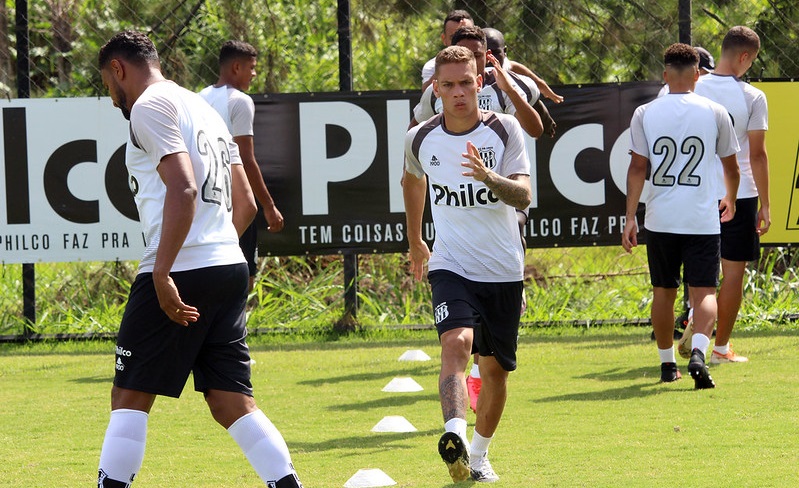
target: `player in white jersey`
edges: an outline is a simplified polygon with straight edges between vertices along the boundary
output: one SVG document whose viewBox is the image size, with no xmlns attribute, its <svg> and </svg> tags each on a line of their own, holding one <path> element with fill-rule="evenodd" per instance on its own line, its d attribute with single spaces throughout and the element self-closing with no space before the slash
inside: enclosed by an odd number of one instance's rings
<svg viewBox="0 0 799 488">
<path fill-rule="evenodd" d="M 179 397 L 191 372 L 196 390 L 202 392 L 213 416 L 238 443 L 262 480 L 269 486 L 284 488 L 301 487 L 282 436 L 253 401 L 246 336 L 245 309 L 247 294 L 247 268 L 238 243 L 238 231 L 250 224 L 256 209 L 236 147 L 222 119 L 201 97 L 163 78 L 156 48 L 145 34 L 126 30 L 112 37 L 100 50 L 98 61 L 104 86 L 109 90 L 113 102 L 131 122 L 126 163 L 147 242 L 145 253 L 129 296 L 118 335 L 115 358 L 115 377 L 111 397 L 112 410 L 100 457 L 98 475 L 98 488 L 130 487 L 144 458 L 148 417 L 157 395 Z"/>
<path fill-rule="evenodd" d="M 692 46 L 679 43 L 669 46 L 664 55 L 664 78 L 670 89 L 670 93 L 636 109 L 630 124 L 631 138 L 631 161 L 627 178 L 626 222 L 621 243 L 628 253 L 637 245 L 638 226 L 635 217 L 648 169 L 651 168 L 650 189 L 644 203 L 646 207 L 644 225 L 647 230 L 647 254 L 653 291 L 651 318 L 661 362 L 661 381 L 666 382 L 676 381 L 681 376 L 676 364 L 673 342 L 674 304 L 680 281 L 680 267 L 684 265 L 684 277 L 695 303 L 692 351 L 688 367 L 697 389 L 713 388 L 715 384 L 705 363 L 705 354 L 716 317 L 715 287 L 718 283 L 720 223 L 733 219 L 739 176 L 736 154 L 738 147 L 729 117 L 723 107 L 692 92 L 698 76 L 698 55 Z M 723 165 L 726 193 L 719 205 L 716 195 L 716 165 Z"/>
<path fill-rule="evenodd" d="M 464 10 L 453 10 L 448 13 L 443 22 L 443 30 L 440 36 L 443 46 L 447 47 L 453 44 L 452 39 L 453 34 L 461 27 L 471 26 L 475 26 L 472 16 Z M 421 72 L 422 84 L 422 92 L 432 83 L 432 78 L 435 68 L 435 56 L 424 64 Z"/>
<path fill-rule="evenodd" d="M 487 52 L 487 39 L 481 28 L 472 26 L 459 28 L 452 36 L 453 44 L 469 48 L 473 53 L 477 61 L 478 72 L 482 74 L 482 84 L 478 96 L 479 109 L 514 115 L 518 120 L 525 131 L 532 137 L 537 138 L 544 132 L 541 118 L 531 105 L 540 97 L 537 88 L 533 85 L 522 87 L 501 68 L 486 71 L 486 61 L 492 62 L 496 66 L 502 66 L 493 55 Z M 414 115 L 411 126 L 424 121 L 443 110 L 443 103 L 433 90 L 432 86 L 428 86 L 414 110 Z"/>
<path fill-rule="evenodd" d="M 406 137 L 403 188 L 407 222 L 411 271 L 417 279 L 422 279 L 424 266 L 428 259 L 436 325 L 441 343 L 442 359 L 439 388 L 445 431 L 439 442 L 439 451 L 455 481 L 471 478 L 481 482 L 497 481 L 498 477 L 487 460 L 488 447 L 499 423 L 506 399 L 508 373 L 516 368 L 516 352 L 523 274 L 524 252 L 519 239 L 514 208 L 526 209 L 531 202 L 530 169 L 522 129 L 512 116 L 478 110 L 478 94 L 481 80 L 472 50 L 461 46 L 451 46 L 438 53 L 433 88 L 443 102 L 443 112 L 410 130 Z M 477 403 L 477 416 L 472 442 L 467 441 L 465 368 L 474 347 L 481 356 L 479 365 L 484 386 Z M 422 220 L 428 184 L 436 237 L 432 254 L 422 238 Z"/>
<path fill-rule="evenodd" d="M 284 226 L 283 216 L 276 206 L 264 180 L 254 152 L 254 133 L 253 129 L 254 105 L 252 98 L 245 93 L 249 88 L 256 74 L 257 52 L 253 46 L 245 42 L 230 40 L 222 45 L 219 56 L 219 76 L 216 83 L 203 89 L 200 94 L 223 118 L 239 149 L 246 174 L 256 199 L 261 205 L 269 232 L 280 232 Z M 239 242 L 248 264 L 249 272 L 249 290 L 252 290 L 257 269 L 256 264 L 258 236 L 256 222 L 252 222 L 241 236 Z"/>
<path fill-rule="evenodd" d="M 763 92 L 740 79 L 756 59 L 760 46 L 760 40 L 756 33 L 747 27 L 737 26 L 729 30 L 722 43 L 721 56 L 714 72 L 700 79 L 696 86 L 695 92 L 724 106 L 732 119 L 740 149 L 737 155 L 741 173 L 741 181 L 736 204 L 737 211 L 734 219 L 721 227 L 721 257 L 722 279 L 718 295 L 718 318 L 714 349 L 710 357 L 710 363 L 746 362 L 748 358 L 734 353 L 729 341 L 742 301 L 744 280 L 747 262 L 757 260 L 760 255 L 759 237 L 767 232 L 770 226 L 769 174 L 765 137 L 768 126 L 768 112 L 766 96 Z M 679 348 L 681 354 L 688 353 L 686 344 L 691 331 L 687 330 L 686 339 Z"/>
</svg>

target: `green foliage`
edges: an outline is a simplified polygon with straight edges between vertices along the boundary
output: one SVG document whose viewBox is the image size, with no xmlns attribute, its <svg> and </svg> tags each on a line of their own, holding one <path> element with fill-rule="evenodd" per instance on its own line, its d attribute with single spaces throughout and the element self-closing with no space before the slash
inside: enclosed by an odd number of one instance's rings
<svg viewBox="0 0 799 488">
<path fill-rule="evenodd" d="M 338 91 L 337 3 L 332 1 L 286 0 L 259 2 L 249 0 L 148 2 L 139 0 L 75 0 L 71 2 L 29 2 L 31 27 L 32 81 L 34 97 L 103 95 L 95 57 L 100 46 L 114 33 L 124 29 L 137 29 L 150 33 L 160 51 L 164 72 L 178 83 L 196 90 L 215 80 L 219 45 L 230 37 L 247 40 L 260 51 L 259 72 L 253 86 L 253 92 L 303 92 Z M 677 2 L 608 0 L 545 2 L 536 0 L 462 1 L 427 0 L 423 2 L 358 0 L 350 2 L 354 90 L 414 89 L 419 86 L 421 65 L 441 48 L 439 37 L 443 14 L 455 6 L 472 12 L 479 25 L 489 25 L 505 32 L 510 58 L 527 64 L 551 84 L 569 84 L 660 79 L 663 49 L 678 38 Z M 750 0 L 739 2 L 717 0 L 712 2 L 693 2 L 692 23 L 693 44 L 703 45 L 718 56 L 722 36 L 732 24 L 750 25 L 760 33 L 763 47 L 759 58 L 749 75 L 753 77 L 799 77 L 799 6 L 788 0 Z M 3 73 L 1 82 L 12 87 L 10 73 Z M 9 25 L 10 39 L 13 47 L 13 26 Z"/>
</svg>

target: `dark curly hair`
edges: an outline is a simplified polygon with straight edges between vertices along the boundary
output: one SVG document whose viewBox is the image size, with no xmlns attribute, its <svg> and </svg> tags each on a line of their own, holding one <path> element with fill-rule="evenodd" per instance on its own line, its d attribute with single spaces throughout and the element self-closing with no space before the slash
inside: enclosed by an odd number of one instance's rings
<svg viewBox="0 0 799 488">
<path fill-rule="evenodd" d="M 699 62 L 699 56 L 696 50 L 690 45 L 682 43 L 676 43 L 669 46 L 664 53 L 664 65 L 679 69 L 691 66 L 697 66 Z"/>
<path fill-rule="evenodd" d="M 147 35 L 141 32 L 133 31 L 123 31 L 113 36 L 100 50 L 98 56 L 98 61 L 100 69 L 104 69 L 113 58 L 118 57 L 132 63 L 138 64 L 159 63 L 159 57 L 156 49 L 153 43 Z"/>
<path fill-rule="evenodd" d="M 232 61 L 237 59 L 257 57 L 258 54 L 256 49 L 250 44 L 246 42 L 237 40 L 229 40 L 224 42 L 220 50 L 219 57 L 219 62 L 220 66 L 229 61 Z"/>
</svg>

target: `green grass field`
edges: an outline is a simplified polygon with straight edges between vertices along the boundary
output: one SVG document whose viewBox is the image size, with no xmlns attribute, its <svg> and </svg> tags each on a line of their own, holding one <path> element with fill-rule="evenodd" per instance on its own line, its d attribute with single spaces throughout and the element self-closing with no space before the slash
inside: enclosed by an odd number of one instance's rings
<svg viewBox="0 0 799 488">
<path fill-rule="evenodd" d="M 795 486 L 799 455 L 799 371 L 796 367 L 799 331 L 795 326 L 743 330 L 734 335 L 735 350 L 752 358 L 749 363 L 711 367 L 718 386 L 715 390 L 694 391 L 683 360 L 678 361 L 686 378 L 674 384 L 660 385 L 657 352 L 646 327 L 523 329 L 519 349 L 520 368 L 511 375 L 510 394 L 504 417 L 490 451 L 493 465 L 502 478 L 498 487 L 609 487 L 704 486 L 769 487 Z M 340 488 L 359 469 L 380 468 L 402 487 L 453 486 L 435 448 L 443 426 L 437 396 L 438 346 L 434 331 L 372 332 L 332 342 L 270 336 L 253 337 L 253 379 L 258 403 L 284 434 L 306 488 Z M 0 345 L 0 453 L 0 487 L 92 486 L 108 416 L 110 384 L 113 372 L 112 344 L 108 342 Z M 180 400 L 159 398 L 151 415 L 146 456 L 135 487 L 262 487 L 233 440 L 211 420 L 201 396 L 188 387 Z M 372 433 L 371 428 L 387 415 L 402 415 L 419 430 L 409 434 Z M 380 391 L 394 377 L 410 376 L 425 389 L 416 393 L 387 393 Z M 428 362 L 399 362 L 398 358 L 407 349 L 422 349 L 434 359 Z"/>
</svg>

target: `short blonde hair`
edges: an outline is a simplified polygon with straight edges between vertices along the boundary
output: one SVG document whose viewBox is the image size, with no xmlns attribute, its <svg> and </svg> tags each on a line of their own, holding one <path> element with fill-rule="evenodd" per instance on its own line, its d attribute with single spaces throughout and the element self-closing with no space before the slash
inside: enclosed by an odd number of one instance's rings
<svg viewBox="0 0 799 488">
<path fill-rule="evenodd" d="M 437 75 L 439 71 L 439 67 L 446 64 L 467 63 L 471 65 L 476 75 L 477 71 L 477 66 L 474 54 L 470 49 L 462 46 L 450 46 L 441 50 L 437 55 L 435 59 L 435 75 Z"/>
</svg>

